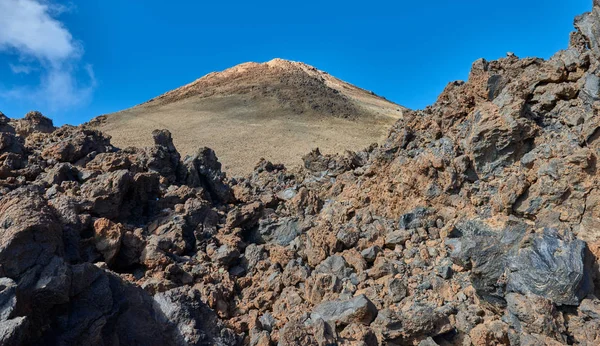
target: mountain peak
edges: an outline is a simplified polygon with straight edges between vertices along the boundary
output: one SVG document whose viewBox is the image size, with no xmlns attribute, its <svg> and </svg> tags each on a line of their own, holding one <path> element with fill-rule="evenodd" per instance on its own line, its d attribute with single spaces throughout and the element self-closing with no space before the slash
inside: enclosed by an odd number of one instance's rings
<svg viewBox="0 0 600 346">
<path fill-rule="evenodd" d="M 235 95 L 245 95 L 251 98 L 272 98 L 294 114 L 299 114 L 316 111 L 322 114 L 327 114 L 337 117 L 354 119 L 363 115 L 365 106 L 386 109 L 387 115 L 397 118 L 401 115 L 399 111 L 405 108 L 380 97 L 369 91 L 357 87 L 332 76 L 327 73 L 305 63 L 276 58 L 262 63 L 252 62 L 243 63 L 219 72 L 212 72 L 187 85 L 177 88 L 149 101 L 149 105 L 164 105 L 184 100 L 189 98 L 224 97 Z"/>
<path fill-rule="evenodd" d="M 378 141 L 385 136 L 387 128 L 403 115 L 405 108 L 365 90 L 343 81 L 305 63 L 276 58 L 266 62 L 246 62 L 218 72 L 212 72 L 186 85 L 168 92 L 143 104 L 121 112 L 101 117 L 96 122 L 100 129 L 111 135 L 118 146 L 151 145 L 151 132 L 157 128 L 170 129 L 176 145 L 184 154 L 193 154 L 200 146 L 210 146 L 216 150 L 228 170 L 236 174 L 244 174 L 250 172 L 261 157 L 292 166 L 299 164 L 303 154 L 317 147 L 326 152 L 340 152 L 345 149 L 358 150 Z"/>
</svg>

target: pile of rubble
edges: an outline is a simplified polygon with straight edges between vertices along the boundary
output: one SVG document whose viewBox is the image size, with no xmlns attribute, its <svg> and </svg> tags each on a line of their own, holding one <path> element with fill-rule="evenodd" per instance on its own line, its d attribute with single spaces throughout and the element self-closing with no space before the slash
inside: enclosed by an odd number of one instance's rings
<svg viewBox="0 0 600 346">
<path fill-rule="evenodd" d="M 180 157 L 167 130 L 154 131 L 154 147 L 117 149 L 100 132 L 83 127 L 54 128 L 51 121 L 35 111 L 19 121 L 0 116 L 0 344 L 281 345 L 600 345 L 600 175 L 597 171 L 600 139 L 600 4 L 595 2 L 593 11 L 576 18 L 569 48 L 548 59 L 520 59 L 511 54 L 497 61 L 476 60 L 468 81 L 450 83 L 435 104 L 421 111 L 409 112 L 391 129 L 386 143 L 352 154 L 326 156 L 315 150 L 304 157 L 304 168 L 293 170 L 262 160 L 250 177 L 226 178 L 212 149 L 202 148 L 193 156 Z"/>
</svg>

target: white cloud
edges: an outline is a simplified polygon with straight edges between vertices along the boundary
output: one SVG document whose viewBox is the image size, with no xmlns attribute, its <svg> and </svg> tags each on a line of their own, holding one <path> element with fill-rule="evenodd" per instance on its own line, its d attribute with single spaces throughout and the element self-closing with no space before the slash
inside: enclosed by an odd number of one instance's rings
<svg viewBox="0 0 600 346">
<path fill-rule="evenodd" d="M 41 68 L 39 85 L 14 86 L 10 89 L 0 91 L 0 95 L 6 98 L 23 99 L 42 104 L 55 110 L 80 105 L 89 101 L 96 83 L 91 65 L 82 65 L 81 60 L 83 49 L 80 43 L 76 41 L 63 23 L 56 18 L 60 14 L 71 10 L 73 6 L 54 3 L 47 0 L 0 0 L 0 51 L 17 56 L 20 61 L 32 61 Z M 15 73 L 30 73 L 38 68 L 32 64 L 10 64 L 11 70 Z M 82 83 L 77 79 L 78 71 L 84 69 L 88 77 L 86 83 Z"/>
<path fill-rule="evenodd" d="M 22 64 L 15 64 L 9 63 L 10 68 L 14 74 L 28 74 L 36 70 L 36 67 L 30 65 Z"/>
</svg>

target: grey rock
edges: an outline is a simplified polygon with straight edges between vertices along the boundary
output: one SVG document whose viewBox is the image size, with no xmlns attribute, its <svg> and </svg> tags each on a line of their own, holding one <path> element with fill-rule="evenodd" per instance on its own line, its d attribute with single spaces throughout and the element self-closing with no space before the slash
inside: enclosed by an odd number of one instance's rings
<svg viewBox="0 0 600 346">
<path fill-rule="evenodd" d="M 243 276 L 246 272 L 246 270 L 241 266 L 233 266 L 229 271 L 230 274 L 235 277 L 239 277 Z"/>
<path fill-rule="evenodd" d="M 368 262 L 366 263 L 373 263 L 377 257 L 377 255 L 381 252 L 381 248 L 377 246 L 371 246 L 371 247 L 364 249 L 361 253 L 362 257 Z"/>
<path fill-rule="evenodd" d="M 503 305 L 505 291 L 518 292 L 524 294 L 535 294 L 550 299 L 559 305 L 577 305 L 592 288 L 590 270 L 587 266 L 585 242 L 574 239 L 568 231 L 563 238 L 555 230 L 545 229 L 543 234 L 526 234 L 526 224 L 514 223 L 501 232 L 495 232 L 481 222 L 468 222 L 458 226 L 447 241 L 451 249 L 451 257 L 459 264 L 471 269 L 471 281 L 478 294 L 489 301 Z M 506 287 L 501 279 L 506 274 Z M 458 238 L 454 238 L 457 234 L 461 234 Z"/>
<path fill-rule="evenodd" d="M 586 298 L 581 302 L 580 307 L 580 311 L 584 314 L 590 318 L 598 320 L 600 320 L 600 300 L 596 299 L 592 299 Z"/>
<path fill-rule="evenodd" d="M 586 244 L 582 240 L 563 238 L 555 231 L 547 228 L 542 235 L 536 234 L 526 241 L 529 246 L 519 248 L 508 260 L 508 279 L 507 290 L 524 294 L 535 294 L 551 300 L 558 305 L 577 305 L 592 289 L 592 284 L 590 276 L 591 269 L 586 267 Z"/>
<path fill-rule="evenodd" d="M 506 86 L 507 82 L 501 75 L 492 75 L 488 80 L 487 84 L 488 94 L 488 100 L 493 101 L 500 93 L 505 86 Z"/>
<path fill-rule="evenodd" d="M 326 322 L 322 319 L 318 318 L 313 322 L 311 326 L 313 331 L 313 335 L 318 345 L 332 345 L 336 344 L 337 335 L 333 326 Z"/>
<path fill-rule="evenodd" d="M 401 279 L 397 278 L 391 278 L 388 283 L 388 289 L 387 293 L 393 303 L 397 303 L 403 300 L 408 294 L 407 287 Z"/>
<path fill-rule="evenodd" d="M 377 309 L 373 303 L 364 295 L 360 295 L 347 301 L 330 301 L 322 303 L 315 307 L 311 315 L 311 319 L 314 321 L 321 319 L 329 323 L 333 323 L 337 325 L 345 325 L 353 323 L 360 323 L 368 326 L 377 316 Z"/>
<path fill-rule="evenodd" d="M 16 298 L 16 294 L 17 284 L 12 279 L 4 277 L 5 278 L 0 278 L 0 321 L 8 320 L 11 316 L 16 306 L 17 299 Z"/>
<path fill-rule="evenodd" d="M 28 330 L 29 324 L 27 318 L 22 316 L 7 320 L 0 321 L 0 345 L 23 345 L 27 337 Z"/>
<path fill-rule="evenodd" d="M 92 202 L 91 210 L 97 216 L 112 219 L 117 218 L 123 210 L 122 206 L 126 195 L 133 183 L 133 175 L 127 170 L 119 170 L 112 172 L 103 174 L 89 180 L 81 185 L 81 194 Z"/>
<path fill-rule="evenodd" d="M 587 39 L 589 45 L 596 55 L 600 55 L 600 25 L 598 25 L 600 22 L 600 10 L 597 5 L 595 0 L 594 7 L 592 11 L 576 17 L 574 24 Z"/>
<path fill-rule="evenodd" d="M 257 242 L 263 243 L 272 242 L 282 246 L 287 246 L 302 233 L 298 218 L 287 217 L 276 220 L 278 221 L 262 220 L 259 224 L 257 238 Z"/>
<path fill-rule="evenodd" d="M 63 243 L 61 238 L 62 232 L 61 226 L 52 210 L 47 205 L 39 190 L 33 188 L 19 188 L 0 198 L 0 244 L 0 263 L 2 263 L 2 274 L 9 277 L 17 277 L 35 265 L 43 265 L 49 262 L 55 254 L 62 251 Z"/>
<path fill-rule="evenodd" d="M 428 337 L 428 338 L 419 342 L 418 346 L 438 346 L 439 344 L 434 341 L 431 337 Z"/>
<path fill-rule="evenodd" d="M 180 163 L 180 155 L 175 148 L 170 131 L 165 129 L 161 130 L 156 129 L 152 133 L 155 145 L 153 148 L 149 149 L 148 169 L 158 173 L 173 183 L 175 182 Z"/>
<path fill-rule="evenodd" d="M 394 344 L 409 345 L 414 344 L 428 337 L 432 337 L 449 332 L 453 329 L 446 311 L 442 308 L 436 308 L 432 306 L 419 303 L 414 303 L 410 308 L 410 313 L 404 313 L 387 309 L 379 311 L 378 316 L 372 324 L 372 327 L 379 336 L 379 340 L 383 341 L 384 344 Z"/>
<path fill-rule="evenodd" d="M 561 336 L 564 329 L 561 314 L 550 300 L 537 296 L 524 296 L 517 293 L 509 293 L 506 298 L 507 302 L 507 314 L 506 319 L 509 325 L 521 334 L 538 334 L 548 336 L 554 339 L 566 342 L 566 337 Z"/>
<path fill-rule="evenodd" d="M 471 220 L 457 225 L 450 235 L 446 242 L 450 249 L 450 255 L 453 261 L 462 266 L 471 269 L 470 278 L 474 288 L 479 295 L 489 302 L 503 306 L 507 303 L 504 301 L 505 287 L 500 278 L 504 275 L 507 265 L 507 261 L 511 251 L 515 251 L 519 241 L 524 236 L 526 227 L 521 224 L 517 224 L 502 232 L 496 232 L 480 221 Z"/>
<path fill-rule="evenodd" d="M 418 290 L 428 290 L 432 289 L 432 284 L 429 280 L 425 280 L 427 281 L 424 281 L 420 284 L 417 287 Z"/>
<path fill-rule="evenodd" d="M 230 264 L 240 256 L 240 254 L 238 250 L 227 245 L 221 245 L 216 251 L 214 256 L 214 260 L 220 264 L 220 265 L 228 267 Z"/>
<path fill-rule="evenodd" d="M 277 192 L 277 197 L 284 200 L 290 200 L 295 197 L 297 193 L 296 189 L 292 188 L 288 188 L 284 190 L 278 193 Z"/>
<path fill-rule="evenodd" d="M 436 268 L 437 274 L 441 277 L 445 279 L 450 279 L 452 275 L 452 269 L 450 266 L 446 265 L 442 266 L 439 266 Z"/>
<path fill-rule="evenodd" d="M 156 309 L 160 312 L 163 319 L 163 323 L 172 330 L 173 340 L 173 344 L 178 345 L 217 345 L 221 346 L 230 345 L 238 345 L 240 342 L 239 336 L 229 329 L 224 326 L 215 313 L 208 306 L 203 303 L 199 292 L 194 289 L 190 290 L 184 287 L 180 287 L 161 293 L 155 295 L 154 298 Z"/>
<path fill-rule="evenodd" d="M 69 293 L 71 286 L 71 268 L 66 264 L 62 258 L 58 257 L 54 257 L 44 268 L 41 272 L 37 281 L 33 289 L 33 293 L 35 298 L 32 303 L 36 304 L 38 308 L 42 306 L 52 306 L 67 303 L 69 300 Z"/>
<path fill-rule="evenodd" d="M 342 279 L 349 276 L 353 271 L 353 270 L 342 256 L 336 255 L 332 255 L 315 267 L 315 273 L 331 274 L 335 276 L 339 279 Z"/>
<path fill-rule="evenodd" d="M 241 207 L 237 207 L 231 210 L 228 214 L 226 223 L 227 227 L 233 228 L 240 227 L 245 229 L 249 229 L 255 227 L 259 219 L 262 215 L 264 208 L 263 204 L 259 202 L 252 202 L 254 203 L 247 204 Z"/>
<path fill-rule="evenodd" d="M 385 242 L 386 246 L 389 246 L 393 248 L 394 246 L 399 245 L 404 245 L 411 237 L 410 232 L 406 230 L 397 230 L 387 234 L 385 238 Z"/>
<path fill-rule="evenodd" d="M 221 164 L 218 160 L 215 153 L 212 149 L 204 147 L 199 149 L 195 155 L 191 156 L 186 156 L 179 171 L 179 181 L 190 186 L 202 186 L 206 188 L 214 201 L 222 203 L 227 203 L 234 200 L 233 194 L 230 188 L 225 182 L 226 175 L 221 170 Z"/>
<path fill-rule="evenodd" d="M 263 329 L 268 331 L 272 331 L 277 321 L 276 320 L 268 311 L 259 318 L 259 320 Z"/>
<path fill-rule="evenodd" d="M 356 244 L 360 237 L 360 233 L 355 230 L 344 227 L 344 228 L 340 229 L 336 235 L 336 237 L 344 247 L 345 248 L 351 248 Z"/>
<path fill-rule="evenodd" d="M 247 272 L 251 272 L 256 266 L 261 259 L 262 259 L 265 252 L 262 246 L 254 244 L 249 244 L 246 248 L 244 253 L 241 259 L 241 264 Z"/>
<path fill-rule="evenodd" d="M 585 81 L 584 86 L 582 90 L 585 95 L 590 98 L 591 103 L 592 102 L 600 99 L 600 79 L 597 75 L 592 73 L 588 73 L 585 77 Z"/>
<path fill-rule="evenodd" d="M 269 332 L 265 331 L 260 331 L 260 332 L 253 330 L 251 334 L 250 342 L 250 346 L 256 346 L 269 345 L 271 344 L 270 340 L 270 336 Z"/>
<path fill-rule="evenodd" d="M 59 163 L 46 172 L 44 179 L 49 185 L 60 185 L 64 181 L 77 181 L 79 176 L 79 172 L 76 167 L 69 163 Z"/>
<path fill-rule="evenodd" d="M 398 224 L 399 228 L 404 230 L 411 229 L 415 229 L 419 227 L 424 227 L 426 222 L 425 218 L 428 214 L 428 210 L 423 207 L 418 207 L 412 211 L 403 215 L 399 219 Z"/>
</svg>

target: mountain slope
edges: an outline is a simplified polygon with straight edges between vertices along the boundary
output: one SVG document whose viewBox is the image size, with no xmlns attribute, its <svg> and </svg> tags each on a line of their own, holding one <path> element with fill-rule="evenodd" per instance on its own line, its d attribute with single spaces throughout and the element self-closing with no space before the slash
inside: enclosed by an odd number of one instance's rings
<svg viewBox="0 0 600 346">
<path fill-rule="evenodd" d="M 193 154 L 199 147 L 208 146 L 214 148 L 224 164 L 225 169 L 235 175 L 250 172 L 261 157 L 291 166 L 299 164 L 301 155 L 316 147 L 327 153 L 341 152 L 346 149 L 358 150 L 382 139 L 390 125 L 401 117 L 405 108 L 343 81 L 304 63 L 275 59 L 265 63 L 245 63 L 220 72 L 211 73 L 189 84 L 161 95 L 145 103 L 127 110 L 96 118 L 90 123 L 102 131 L 111 135 L 115 144 L 122 147 L 152 144 L 151 131 L 158 128 L 164 128 L 172 131 L 176 147 L 184 154 Z"/>
</svg>

